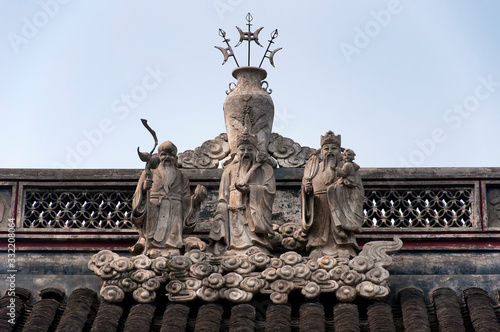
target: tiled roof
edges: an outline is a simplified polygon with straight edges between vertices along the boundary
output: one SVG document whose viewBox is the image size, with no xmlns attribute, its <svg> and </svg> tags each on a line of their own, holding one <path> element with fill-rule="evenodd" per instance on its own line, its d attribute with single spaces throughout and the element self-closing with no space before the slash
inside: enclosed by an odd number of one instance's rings
<svg viewBox="0 0 500 332">
<path fill-rule="evenodd" d="M 274 305 L 266 298 L 256 299 L 248 304 L 235 304 L 224 302 L 207 304 L 200 301 L 194 301 L 184 304 L 167 302 L 164 297 L 158 296 L 157 301 L 151 304 L 134 303 L 131 297 L 119 304 L 110 304 L 99 300 L 96 292 L 87 288 L 80 288 L 73 291 L 67 299 L 64 293 L 56 288 L 47 288 L 41 291 L 38 299 L 34 300 L 27 289 L 16 288 L 15 304 L 16 326 L 8 323 L 11 298 L 7 296 L 0 298 L 0 331 L 87 331 L 98 332 L 129 331 L 133 332 L 150 331 L 311 331 L 381 331 L 394 332 L 451 331 L 500 332 L 500 307 L 497 299 L 493 300 L 482 288 L 468 288 L 463 291 L 461 299 L 451 288 L 438 288 L 426 296 L 421 290 L 414 288 L 405 288 L 390 300 L 383 302 L 379 301 L 357 300 L 352 303 L 337 303 L 334 297 L 322 295 L 318 301 L 308 301 L 298 295 L 290 298 L 290 305 Z"/>
</svg>

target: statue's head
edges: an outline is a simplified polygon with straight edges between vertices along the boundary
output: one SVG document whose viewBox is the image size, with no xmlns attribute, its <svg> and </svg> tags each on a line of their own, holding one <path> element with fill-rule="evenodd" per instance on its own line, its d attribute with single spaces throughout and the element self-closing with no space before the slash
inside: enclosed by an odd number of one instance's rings
<svg viewBox="0 0 500 332">
<path fill-rule="evenodd" d="M 160 159 L 161 164 L 162 163 L 166 163 L 164 162 L 170 163 L 175 166 L 176 165 L 177 157 L 177 147 L 170 141 L 164 141 L 158 148 L 158 152 Z"/>
<path fill-rule="evenodd" d="M 258 143 L 257 136 L 250 134 L 245 130 L 243 133 L 237 136 L 237 150 L 236 152 L 239 160 L 242 161 L 248 158 L 249 161 L 254 162 L 256 159 L 258 151 L 258 146 L 257 148 Z"/>
<path fill-rule="evenodd" d="M 324 160 L 329 160 L 331 157 L 335 162 L 339 159 L 341 151 L 340 147 L 341 143 L 341 135 L 335 135 L 333 131 L 329 131 L 323 136 L 321 136 L 321 153 Z"/>
<path fill-rule="evenodd" d="M 352 162 L 355 158 L 356 155 L 352 149 L 345 149 L 343 155 L 343 160 L 347 162 Z"/>
</svg>

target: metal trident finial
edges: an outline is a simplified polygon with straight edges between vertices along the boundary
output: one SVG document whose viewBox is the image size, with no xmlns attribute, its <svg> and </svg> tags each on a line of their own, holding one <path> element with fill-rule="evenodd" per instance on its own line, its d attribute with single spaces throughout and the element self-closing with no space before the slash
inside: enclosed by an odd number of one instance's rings
<svg viewBox="0 0 500 332">
<path fill-rule="evenodd" d="M 240 34 L 240 38 L 238 42 L 235 47 L 239 46 L 244 40 L 248 41 L 248 66 L 250 66 L 251 48 L 251 40 L 261 47 L 263 47 L 259 41 L 259 34 L 263 27 L 259 28 L 253 32 L 251 30 L 251 22 L 253 19 L 252 15 L 249 12 L 246 16 L 248 31 L 246 32 L 242 31 L 237 25 L 236 28 Z M 240 66 L 237 61 L 233 51 L 229 43 L 230 40 L 225 37 L 226 33 L 221 29 L 219 29 L 219 35 L 223 37 L 223 41 L 227 44 L 227 48 L 216 46 L 214 47 L 218 49 L 223 53 L 224 59 L 223 64 L 227 61 L 229 57 L 233 57 L 238 67 Z M 273 60 L 274 54 L 283 48 L 279 48 L 269 52 L 270 45 L 274 43 L 274 39 L 278 36 L 278 31 L 276 28 L 271 35 L 271 39 L 265 53 L 259 66 L 260 69 L 265 58 L 269 59 L 272 66 L 274 67 L 274 62 Z"/>
<path fill-rule="evenodd" d="M 250 23 L 253 19 L 252 15 L 249 12 L 246 17 L 247 20 L 248 32 L 243 32 L 240 28 L 236 26 L 236 27 L 240 34 L 240 39 L 238 43 L 235 47 L 239 46 L 242 42 L 242 41 L 247 40 L 248 42 L 248 66 L 250 66 L 250 49 L 251 41 L 255 41 L 256 44 L 262 47 L 263 46 L 259 43 L 258 36 L 258 35 L 263 28 L 264 27 L 258 28 L 255 32 L 251 33 L 251 26 L 252 24 Z"/>
</svg>

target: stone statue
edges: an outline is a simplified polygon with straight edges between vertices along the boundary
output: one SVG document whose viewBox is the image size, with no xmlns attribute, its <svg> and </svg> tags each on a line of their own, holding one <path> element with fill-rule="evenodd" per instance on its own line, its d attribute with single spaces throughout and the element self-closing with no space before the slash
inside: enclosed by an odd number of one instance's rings
<svg viewBox="0 0 500 332">
<path fill-rule="evenodd" d="M 152 170 L 146 169 L 140 177 L 133 199 L 131 221 L 137 226 L 140 237 L 136 244 L 129 249 L 132 254 L 139 254 L 149 252 L 153 256 L 166 255 L 170 253 L 179 253 L 183 245 L 183 232 L 191 232 L 196 225 L 200 210 L 201 203 L 207 196 L 206 188 L 198 184 L 193 195 L 190 195 L 189 181 L 186 175 L 177 168 L 177 148 L 172 142 L 166 141 L 158 147 L 159 165 Z"/>
<path fill-rule="evenodd" d="M 216 255 L 220 255 L 227 251 L 228 254 L 246 254 L 251 247 L 255 247 L 267 254 L 272 247 L 269 236 L 274 234 L 272 223 L 272 207 L 276 189 L 274 171 L 267 161 L 268 156 L 258 152 L 258 141 L 256 136 L 243 131 L 237 138 L 236 156 L 232 163 L 227 166 L 223 173 L 220 184 L 218 202 L 209 237 L 211 241 L 211 249 Z"/>
<path fill-rule="evenodd" d="M 310 157 L 305 168 L 302 189 L 302 227 L 307 236 L 306 250 L 311 250 L 311 256 L 318 257 L 329 255 L 340 257 L 354 257 L 359 248 L 354 234 L 360 230 L 363 220 L 363 209 L 364 191 L 358 171 L 359 167 L 353 160 L 355 155 L 352 150 L 345 150 L 343 158 L 345 162 L 340 161 L 341 153 L 341 136 L 329 131 L 321 139 L 321 153 L 322 159 L 321 163 L 316 155 Z"/>
</svg>

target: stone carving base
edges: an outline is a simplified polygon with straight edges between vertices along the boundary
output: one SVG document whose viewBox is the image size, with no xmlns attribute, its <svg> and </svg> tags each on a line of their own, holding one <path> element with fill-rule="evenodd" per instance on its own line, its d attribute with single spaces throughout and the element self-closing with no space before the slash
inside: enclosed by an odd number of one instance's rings
<svg viewBox="0 0 500 332">
<path fill-rule="evenodd" d="M 389 274 L 386 268 L 392 263 L 391 256 L 402 248 L 402 241 L 395 236 L 394 241 L 376 241 L 367 243 L 359 255 L 351 259 L 324 256 L 320 258 L 304 257 L 293 251 L 286 252 L 277 257 L 271 257 L 257 250 L 245 256 L 228 256 L 216 257 L 205 252 L 206 246 L 197 238 L 187 238 L 186 254 L 166 257 L 162 256 L 153 258 L 142 255 L 130 258 L 121 256 L 108 250 L 103 250 L 93 256 L 87 266 L 103 280 L 100 294 L 106 302 L 121 302 L 127 293 L 132 293 L 135 300 L 140 303 L 149 303 L 155 300 L 157 290 L 164 286 L 169 300 L 176 302 L 186 302 L 198 298 L 207 302 L 212 302 L 222 299 L 237 303 L 249 302 L 255 293 L 270 294 L 271 301 L 276 304 L 287 304 L 289 292 L 299 289 L 305 298 L 313 299 L 324 293 L 335 293 L 336 298 L 342 302 L 351 302 L 358 296 L 370 299 L 383 299 L 390 293 L 387 281 Z"/>
</svg>

